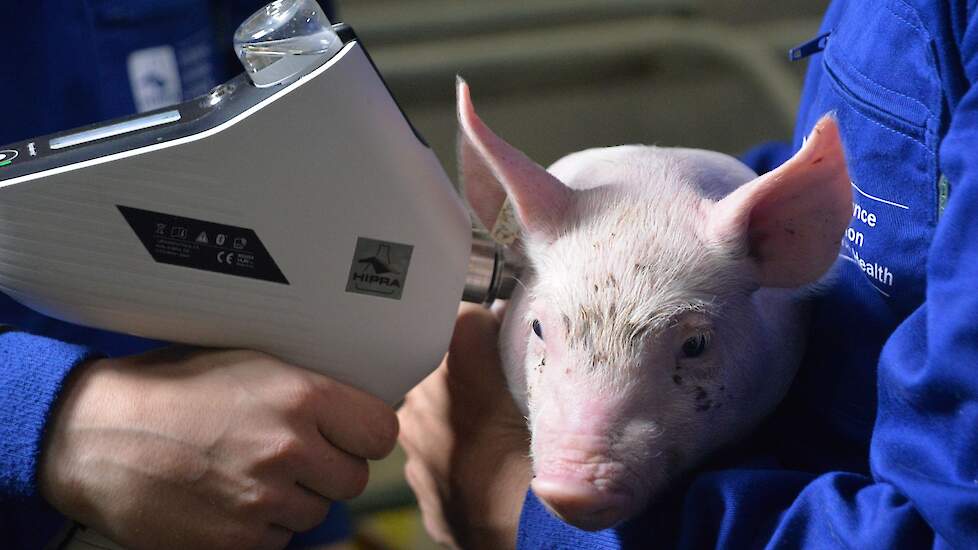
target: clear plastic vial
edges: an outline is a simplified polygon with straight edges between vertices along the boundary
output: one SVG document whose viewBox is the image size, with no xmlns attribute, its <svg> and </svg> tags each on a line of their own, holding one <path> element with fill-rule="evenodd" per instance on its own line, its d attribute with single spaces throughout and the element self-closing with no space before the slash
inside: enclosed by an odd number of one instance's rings
<svg viewBox="0 0 978 550">
<path fill-rule="evenodd" d="M 320 65 L 342 49 L 342 41 L 333 30 L 321 7 L 313 0 L 276 0 L 257 11 L 239 26 L 234 36 L 235 52 L 255 86 L 264 87 L 285 83 L 303 74 L 313 67 Z"/>
</svg>

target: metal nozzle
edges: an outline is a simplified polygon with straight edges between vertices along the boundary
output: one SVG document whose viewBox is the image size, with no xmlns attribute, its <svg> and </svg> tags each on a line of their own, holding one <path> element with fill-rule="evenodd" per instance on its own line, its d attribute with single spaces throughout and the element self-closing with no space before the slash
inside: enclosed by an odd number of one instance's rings
<svg viewBox="0 0 978 550">
<path fill-rule="evenodd" d="M 513 266 L 506 262 L 502 249 L 483 230 L 473 229 L 472 242 L 472 249 L 467 277 L 462 299 L 468 302 L 483 304 L 490 304 L 496 299 L 508 299 L 515 287 L 516 281 L 516 273 Z"/>
</svg>

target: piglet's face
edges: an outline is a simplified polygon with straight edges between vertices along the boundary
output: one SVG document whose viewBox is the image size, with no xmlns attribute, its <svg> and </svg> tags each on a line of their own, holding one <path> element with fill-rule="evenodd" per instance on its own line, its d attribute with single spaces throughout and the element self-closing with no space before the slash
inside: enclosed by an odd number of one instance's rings
<svg viewBox="0 0 978 550">
<path fill-rule="evenodd" d="M 719 248 L 709 248 L 701 231 L 708 210 L 694 192 L 671 193 L 675 208 L 658 214 L 650 205 L 660 202 L 627 188 L 610 186 L 583 192 L 574 212 L 577 221 L 552 240 L 528 238 L 524 245 L 534 270 L 519 312 L 523 328 L 525 391 L 535 477 L 532 489 L 555 514 L 580 528 L 597 529 L 611 526 L 634 515 L 665 486 L 749 420 L 741 404 L 759 398 L 772 401 L 755 387 L 756 377 L 746 377 L 734 367 L 746 363 L 741 343 L 750 340 L 750 326 L 757 325 L 750 295 L 756 287 L 750 271 Z M 635 231 L 636 227 L 658 227 L 658 232 Z"/>
<path fill-rule="evenodd" d="M 703 151 L 630 146 L 575 153 L 545 171 L 490 131 L 474 113 L 467 86 L 459 84 L 462 174 L 470 204 L 483 223 L 491 227 L 504 200 L 511 200 L 523 231 L 519 248 L 530 267 L 523 295 L 508 311 L 512 351 L 502 353 L 518 365 L 508 369 L 515 398 L 527 413 L 534 472 L 533 491 L 554 514 L 583 529 L 603 529 L 632 517 L 673 480 L 702 461 L 707 454 L 753 427 L 782 397 L 794 372 L 779 361 L 772 314 L 759 310 L 760 297 L 787 295 L 788 290 L 817 281 L 833 263 L 850 211 L 849 185 L 834 120 L 823 118 L 801 153 L 777 170 L 760 178 L 730 157 Z"/>
</svg>

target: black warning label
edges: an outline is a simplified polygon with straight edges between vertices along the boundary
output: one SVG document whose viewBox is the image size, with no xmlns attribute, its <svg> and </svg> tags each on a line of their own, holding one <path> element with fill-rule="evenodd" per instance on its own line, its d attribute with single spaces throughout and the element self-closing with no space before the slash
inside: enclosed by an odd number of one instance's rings
<svg viewBox="0 0 978 550">
<path fill-rule="evenodd" d="M 154 260 L 161 263 L 286 284 L 290 284 L 253 230 L 118 205 L 117 207 Z"/>
</svg>

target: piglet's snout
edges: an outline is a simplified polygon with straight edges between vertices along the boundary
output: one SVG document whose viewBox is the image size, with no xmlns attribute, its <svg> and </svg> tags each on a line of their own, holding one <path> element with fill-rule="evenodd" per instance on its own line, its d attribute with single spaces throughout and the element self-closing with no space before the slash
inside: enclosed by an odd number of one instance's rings
<svg viewBox="0 0 978 550">
<path fill-rule="evenodd" d="M 544 445 L 546 450 L 534 444 L 534 477 L 532 488 L 537 497 L 552 513 L 569 524 L 585 530 L 597 530 L 613 526 L 631 517 L 644 500 L 641 489 L 642 483 L 629 466 L 609 453 L 609 441 L 607 435 L 564 434 Z"/>
<path fill-rule="evenodd" d="M 564 521 L 584 530 L 598 530 L 610 527 L 628 518 L 634 507 L 634 498 L 629 494 L 609 491 L 600 489 L 592 482 L 548 476 L 539 476 L 532 481 L 532 489 L 541 502 L 555 515 Z"/>
</svg>

